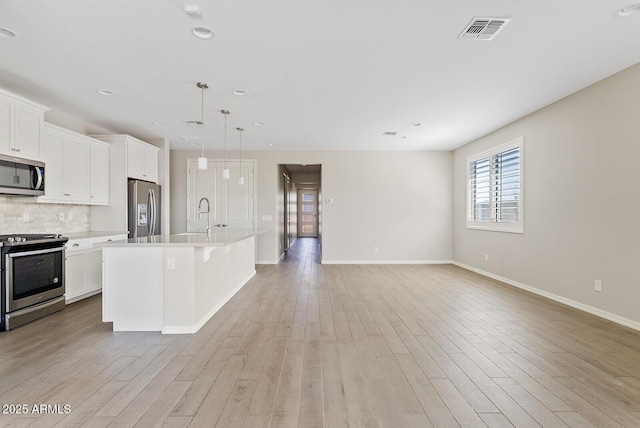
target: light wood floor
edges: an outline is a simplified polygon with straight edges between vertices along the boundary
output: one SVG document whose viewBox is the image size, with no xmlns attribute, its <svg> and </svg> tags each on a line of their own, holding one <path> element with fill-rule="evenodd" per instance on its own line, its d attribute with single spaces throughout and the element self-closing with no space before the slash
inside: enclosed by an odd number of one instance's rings
<svg viewBox="0 0 640 428">
<path fill-rule="evenodd" d="M 156 427 L 459 427 L 640 427 L 640 337 L 639 333 L 485 278 L 453 266 L 318 265 L 315 239 L 299 239 L 282 264 L 258 267 L 258 274 L 196 335 L 162 335 L 154 333 L 112 333 L 110 325 L 101 323 L 100 296 L 70 305 L 66 310 L 12 331 L 0 334 L 0 404 L 27 404 L 29 415 L 0 415 L 0 427 Z M 70 405 L 70 414 L 33 414 L 34 404 Z"/>
</svg>

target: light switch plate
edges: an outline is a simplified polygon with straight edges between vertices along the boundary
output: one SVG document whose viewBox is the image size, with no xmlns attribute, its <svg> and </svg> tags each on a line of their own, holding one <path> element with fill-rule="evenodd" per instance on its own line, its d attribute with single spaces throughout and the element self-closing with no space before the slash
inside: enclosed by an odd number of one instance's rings
<svg viewBox="0 0 640 428">
<path fill-rule="evenodd" d="M 170 270 L 174 270 L 176 267 L 176 261 L 175 257 L 168 257 L 167 260 L 167 269 Z"/>
</svg>

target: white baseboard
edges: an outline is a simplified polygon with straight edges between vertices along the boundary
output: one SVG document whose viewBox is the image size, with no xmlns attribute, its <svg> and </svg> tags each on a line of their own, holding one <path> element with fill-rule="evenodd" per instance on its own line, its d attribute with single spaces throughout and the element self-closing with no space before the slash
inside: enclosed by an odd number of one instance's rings
<svg viewBox="0 0 640 428">
<path fill-rule="evenodd" d="M 74 297 L 73 298 L 65 299 L 65 304 L 67 305 L 84 299 L 100 293 L 102 292 L 102 288 L 98 288 L 100 289 L 93 290 Z"/>
<path fill-rule="evenodd" d="M 452 260 L 452 264 L 485 276 L 527 291 L 550 299 L 555 301 L 616 323 L 636 330 L 640 331 L 640 323 L 617 315 L 564 297 L 515 281 L 460 263 Z"/>
<path fill-rule="evenodd" d="M 393 264 L 400 265 L 417 264 L 421 265 L 434 264 L 450 264 L 453 262 L 450 260 L 367 260 L 345 261 L 340 260 L 336 261 L 328 260 L 322 260 L 320 264 L 345 264 L 354 265 L 361 264 L 359 265 L 370 264 Z"/>
<path fill-rule="evenodd" d="M 257 260 L 256 263 L 258 265 L 274 265 L 278 263 L 277 261 L 263 261 Z"/>
</svg>

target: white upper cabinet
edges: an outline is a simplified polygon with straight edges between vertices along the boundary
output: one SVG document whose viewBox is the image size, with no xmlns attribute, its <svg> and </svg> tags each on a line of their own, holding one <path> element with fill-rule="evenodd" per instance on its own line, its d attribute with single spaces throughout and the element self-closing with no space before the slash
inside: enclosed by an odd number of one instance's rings
<svg viewBox="0 0 640 428">
<path fill-rule="evenodd" d="M 40 147 L 44 113 L 47 109 L 44 107 L 1 91 L 0 92 L 0 153 L 31 159 L 40 159 Z"/>
<path fill-rule="evenodd" d="M 76 136 L 70 136 L 64 140 L 63 163 L 63 199 L 68 202 L 81 203 L 89 203 L 89 179 L 88 175 L 89 169 L 89 149 L 90 143 L 87 139 Z M 47 169 L 45 169 L 45 178 L 47 173 Z"/>
<path fill-rule="evenodd" d="M 90 204 L 109 204 L 109 148 L 107 144 L 86 136 L 49 124 L 44 124 L 43 139 L 41 147 L 41 156 L 45 164 L 45 195 L 38 198 L 38 202 L 57 203 Z"/>
<path fill-rule="evenodd" d="M 110 175 L 109 164 L 109 148 L 108 144 L 92 139 L 90 146 L 90 200 L 91 204 L 109 204 L 109 179 Z"/>
<path fill-rule="evenodd" d="M 158 182 L 158 155 L 159 149 L 152 145 L 136 139 L 132 137 L 127 137 L 127 174 L 129 178 L 138 179 L 156 183 Z"/>
</svg>

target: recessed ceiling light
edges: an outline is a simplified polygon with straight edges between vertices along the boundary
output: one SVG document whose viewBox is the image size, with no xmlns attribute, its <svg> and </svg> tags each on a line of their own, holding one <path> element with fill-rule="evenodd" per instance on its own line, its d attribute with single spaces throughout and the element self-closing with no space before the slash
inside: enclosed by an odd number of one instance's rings
<svg viewBox="0 0 640 428">
<path fill-rule="evenodd" d="M 637 3 L 618 9 L 614 14 L 615 17 L 626 17 L 637 13 L 640 12 L 640 3 Z"/>
<path fill-rule="evenodd" d="M 417 122 L 414 122 L 409 125 L 415 127 L 421 126 L 421 123 Z"/>
<path fill-rule="evenodd" d="M 202 13 L 197 5 L 187 5 L 183 7 L 185 12 L 188 16 L 196 17 L 198 17 L 202 16 Z"/>
<path fill-rule="evenodd" d="M 402 136 L 398 136 L 399 139 L 405 139 L 408 137 L 404 135 Z"/>
<path fill-rule="evenodd" d="M 252 123 L 256 126 L 263 126 L 264 124 L 264 122 L 256 121 Z"/>
<path fill-rule="evenodd" d="M 397 131 L 386 131 L 381 135 L 386 136 L 393 136 L 397 135 Z"/>
<path fill-rule="evenodd" d="M 209 39 L 213 39 L 215 35 L 214 31 L 210 28 L 205 26 L 195 26 L 191 28 L 191 30 L 192 34 L 196 37 L 202 39 L 208 40 Z"/>
<path fill-rule="evenodd" d="M 153 124 L 157 126 L 161 126 L 165 125 L 165 123 L 160 121 L 154 121 Z"/>
<path fill-rule="evenodd" d="M 104 96 L 112 96 L 116 93 L 110 90 L 97 90 L 97 93 Z"/>
<path fill-rule="evenodd" d="M 273 143 L 268 143 L 268 146 L 274 146 L 277 144 Z"/>
<path fill-rule="evenodd" d="M 248 92 L 245 90 L 239 89 L 237 89 L 233 91 L 233 94 L 238 96 L 242 96 L 247 95 Z"/>
<path fill-rule="evenodd" d="M 16 32 L 8 28 L 2 27 L 0 27 L 0 36 L 8 38 L 17 38 L 20 36 Z"/>
</svg>

